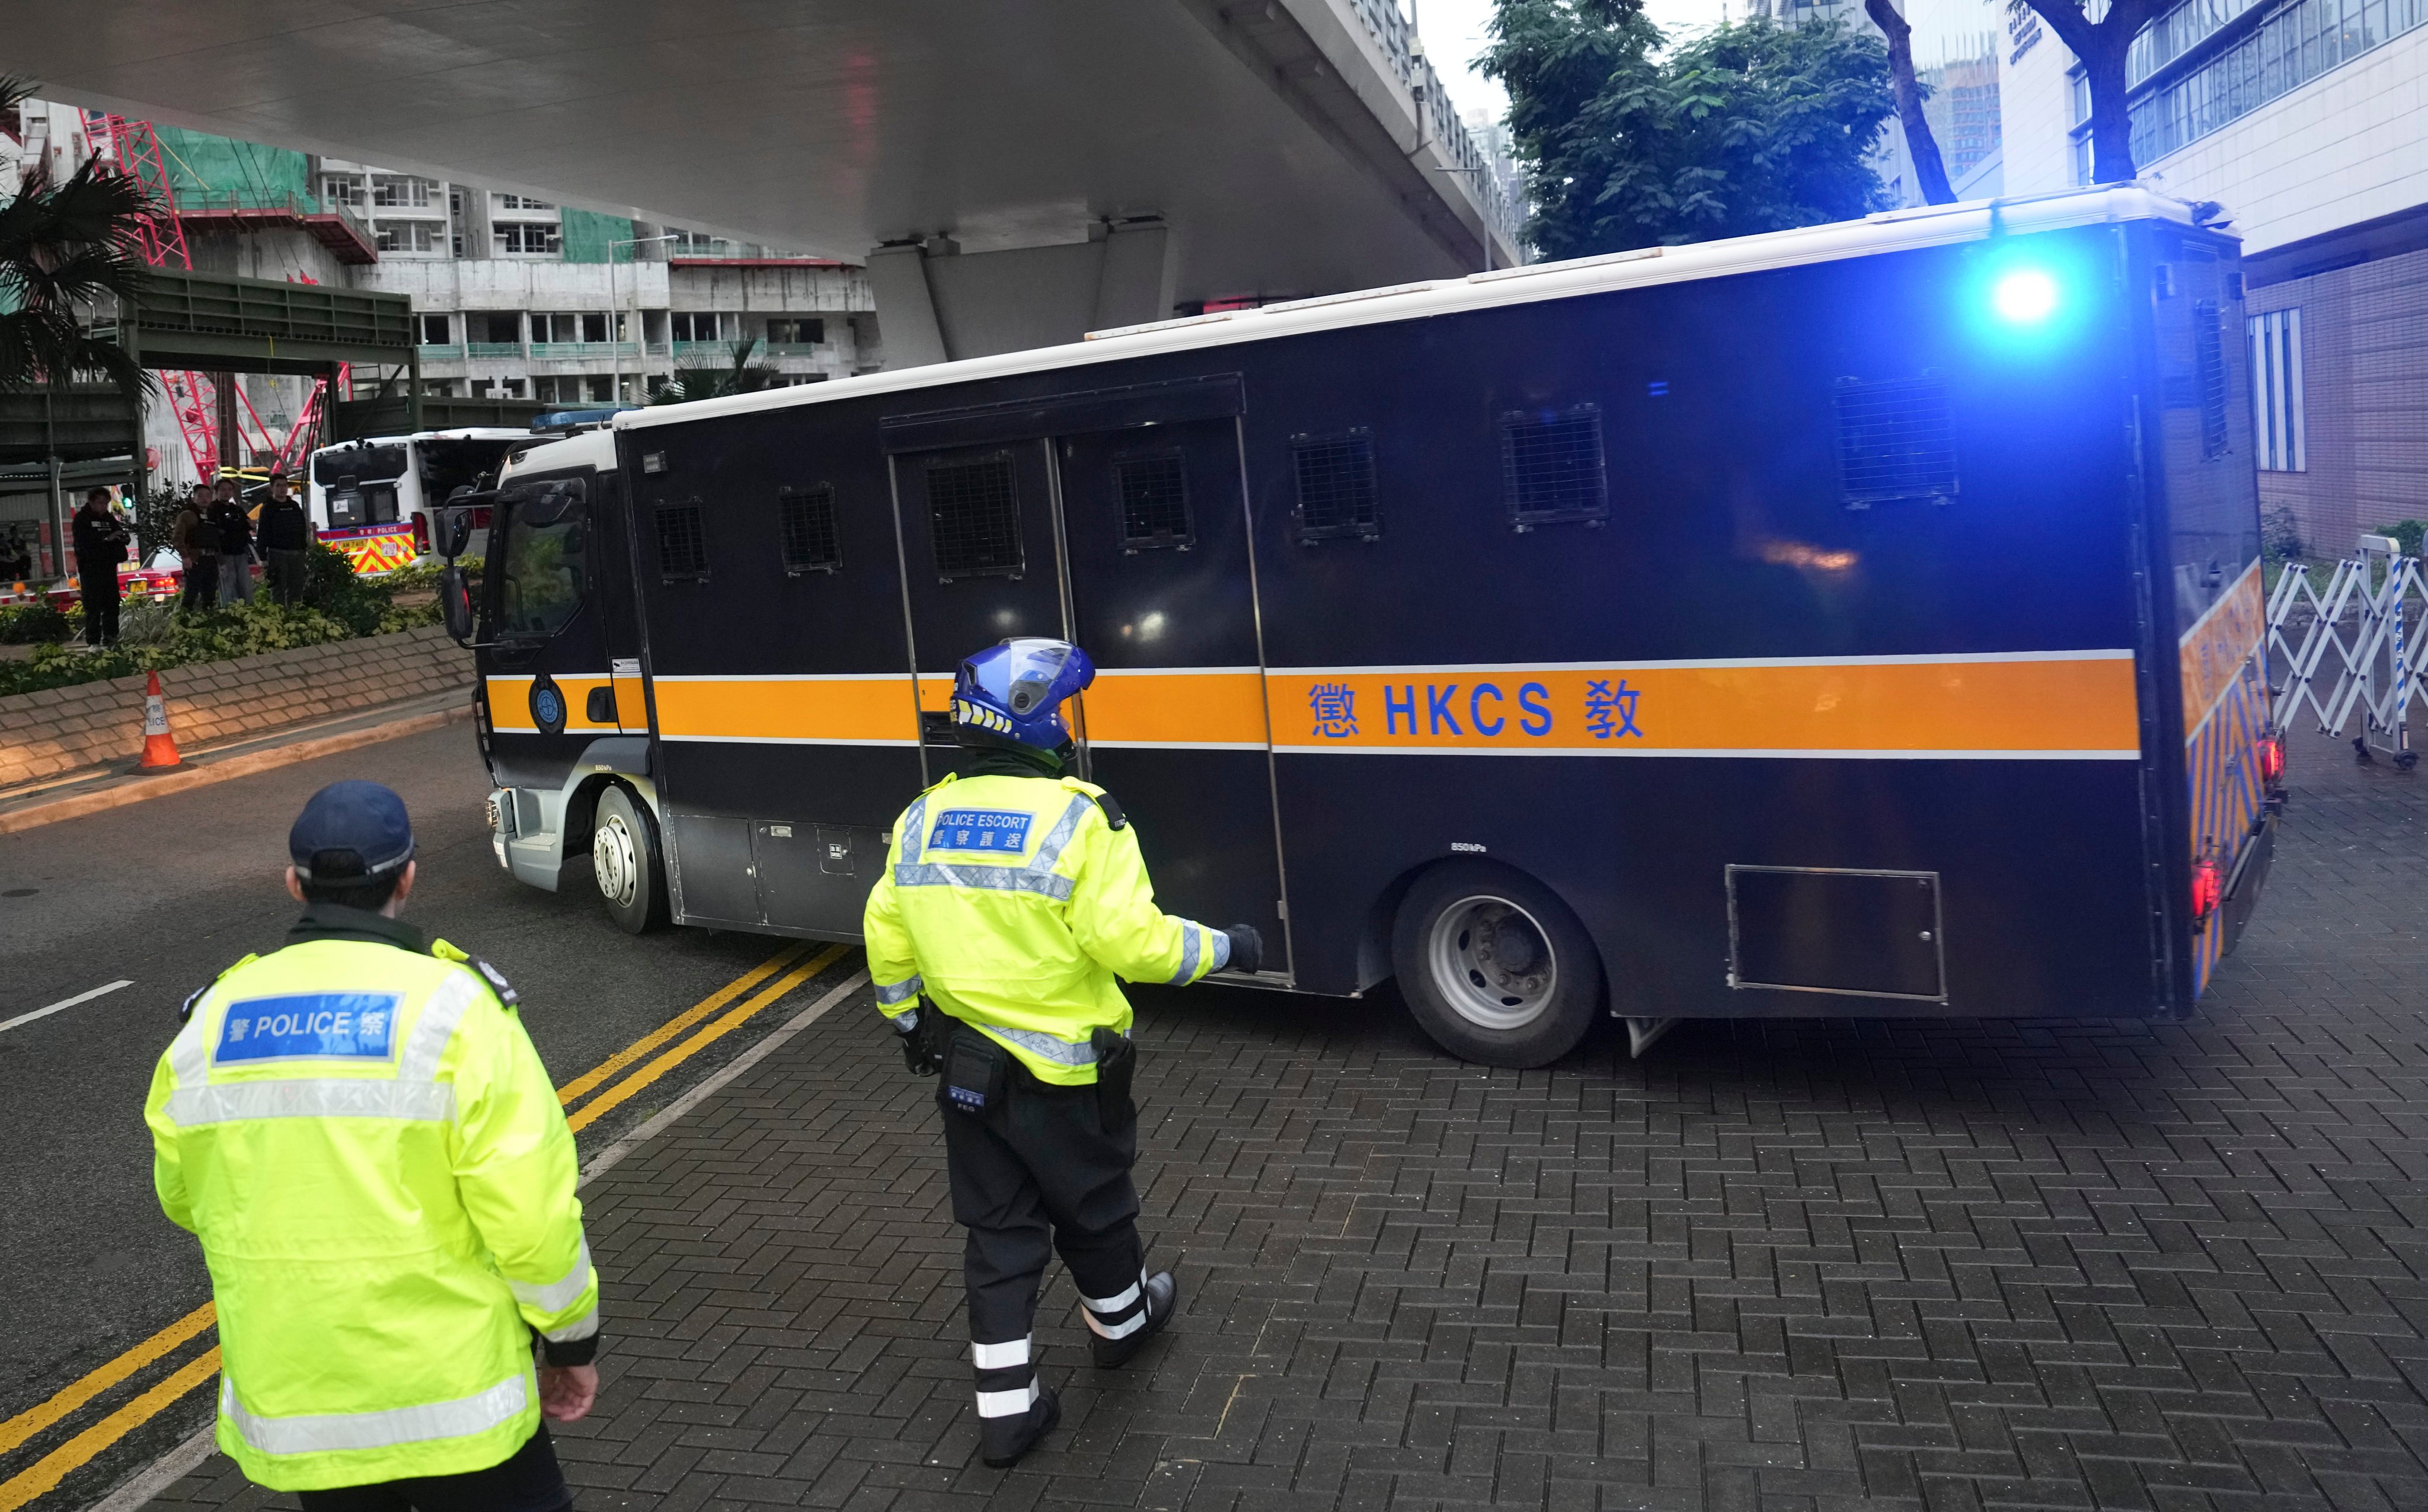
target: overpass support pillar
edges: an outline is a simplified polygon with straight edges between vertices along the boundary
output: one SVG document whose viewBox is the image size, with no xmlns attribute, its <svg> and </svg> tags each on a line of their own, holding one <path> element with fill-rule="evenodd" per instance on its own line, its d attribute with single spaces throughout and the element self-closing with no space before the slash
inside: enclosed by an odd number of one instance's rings
<svg viewBox="0 0 2428 1512">
<path fill-rule="evenodd" d="M 1095 224 L 1085 241 L 964 254 L 947 238 L 885 245 L 868 255 L 867 269 L 888 370 L 1077 341 L 1088 331 L 1157 320 L 1172 314 L 1178 261 L 1175 233 L 1157 218 Z"/>
</svg>

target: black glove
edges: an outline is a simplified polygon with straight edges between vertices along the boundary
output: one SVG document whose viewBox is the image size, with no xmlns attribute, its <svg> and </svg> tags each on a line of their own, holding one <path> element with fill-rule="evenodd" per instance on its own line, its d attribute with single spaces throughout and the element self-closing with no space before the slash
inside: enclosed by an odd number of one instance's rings
<svg viewBox="0 0 2428 1512">
<path fill-rule="evenodd" d="M 1258 931 L 1252 926 L 1242 924 L 1226 927 L 1224 932 L 1231 943 L 1226 969 L 1252 974 L 1260 970 L 1262 958 L 1262 943 Z"/>
<path fill-rule="evenodd" d="M 930 1016 L 942 1017 L 941 1011 L 924 1004 L 917 1011 L 922 1022 L 915 1027 L 896 1027 L 907 1069 L 913 1075 L 932 1076 L 941 1072 L 941 1062 L 934 1051 L 934 1036 L 924 1031 L 926 1019 Z"/>
</svg>

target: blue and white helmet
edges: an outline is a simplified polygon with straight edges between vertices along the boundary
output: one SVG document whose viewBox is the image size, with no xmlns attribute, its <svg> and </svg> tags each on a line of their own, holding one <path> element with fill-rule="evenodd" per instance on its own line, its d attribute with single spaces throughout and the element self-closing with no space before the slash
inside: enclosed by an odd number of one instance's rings
<svg viewBox="0 0 2428 1512">
<path fill-rule="evenodd" d="M 959 668 L 952 709 L 956 729 L 1051 752 L 1070 743 L 1073 735 L 1061 714 L 1061 704 L 1091 684 L 1096 670 L 1085 651 L 1062 640 L 1015 637 L 966 659 Z"/>
</svg>

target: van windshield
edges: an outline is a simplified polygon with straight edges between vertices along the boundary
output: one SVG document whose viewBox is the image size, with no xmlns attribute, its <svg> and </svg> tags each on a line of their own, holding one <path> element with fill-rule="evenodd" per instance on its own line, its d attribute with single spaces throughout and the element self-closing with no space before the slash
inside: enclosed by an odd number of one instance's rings
<svg viewBox="0 0 2428 1512">
<path fill-rule="evenodd" d="M 407 467 L 407 449 L 402 445 L 347 447 L 326 451 L 315 456 L 312 463 L 314 481 L 325 487 L 333 486 L 349 475 L 364 483 L 400 478 Z"/>
<path fill-rule="evenodd" d="M 500 577 L 497 600 L 500 634 L 516 639 L 540 639 L 555 635 L 572 617 L 582 600 L 586 542 L 586 513 L 582 485 L 576 480 L 510 490 L 499 500 L 505 520 L 502 549 L 495 552 Z"/>
</svg>

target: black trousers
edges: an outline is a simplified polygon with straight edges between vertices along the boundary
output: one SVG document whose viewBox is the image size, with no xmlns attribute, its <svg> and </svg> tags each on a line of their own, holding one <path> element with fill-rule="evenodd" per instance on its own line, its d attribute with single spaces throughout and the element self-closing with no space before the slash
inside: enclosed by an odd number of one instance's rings
<svg viewBox="0 0 2428 1512">
<path fill-rule="evenodd" d="M 185 561 L 183 568 L 184 575 L 181 603 L 184 608 L 209 611 L 217 606 L 217 588 L 221 558 L 216 554 L 196 556 Z"/>
<path fill-rule="evenodd" d="M 996 1417 L 1022 1413 L 1036 1397 L 1030 1339 L 1042 1274 L 1053 1254 L 1060 1254 L 1082 1298 L 1083 1315 L 1094 1332 L 1118 1338 L 1143 1323 L 1143 1249 L 1135 1225 L 1140 1204 L 1130 1173 L 1136 1158 L 1136 1123 L 1126 1118 L 1118 1132 L 1107 1131 L 1095 1086 L 1064 1087 L 1040 1082 L 1007 1052 L 1004 1094 L 980 1114 L 956 1109 L 941 1086 L 938 1100 L 944 1129 L 954 1217 L 965 1227 L 965 1280 L 980 1416 Z M 976 1031 L 960 1027 L 956 1039 Z"/>
<path fill-rule="evenodd" d="M 533 1436 L 508 1459 L 487 1469 L 451 1475 L 411 1478 L 363 1486 L 297 1492 L 304 1512 L 564 1512 L 572 1503 L 544 1421 Z"/>
<path fill-rule="evenodd" d="M 78 567 L 86 626 L 85 635 L 88 642 L 95 646 L 116 643 L 120 631 L 119 578 L 115 562 L 87 564 L 79 559 Z"/>
</svg>

